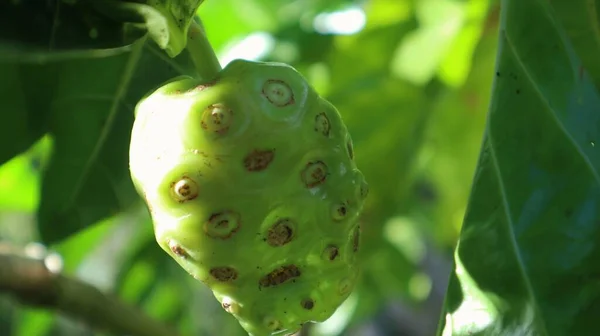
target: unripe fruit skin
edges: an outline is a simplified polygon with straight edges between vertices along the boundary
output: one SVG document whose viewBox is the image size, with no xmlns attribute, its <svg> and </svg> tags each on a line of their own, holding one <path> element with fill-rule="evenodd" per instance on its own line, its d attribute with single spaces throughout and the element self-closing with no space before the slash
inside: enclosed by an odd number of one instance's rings
<svg viewBox="0 0 600 336">
<path fill-rule="evenodd" d="M 320 97 L 297 71 L 284 64 L 235 60 L 225 67 L 213 83 L 202 83 L 190 78 L 178 77 L 145 97 L 137 106 L 130 147 L 130 172 L 137 190 L 144 198 L 151 212 L 157 243 L 191 275 L 208 285 L 226 310 L 233 314 L 251 335 L 289 334 L 298 330 L 303 323 L 328 319 L 350 293 L 358 277 L 357 256 L 360 229 L 357 220 L 368 191 L 365 179 L 354 163 L 350 136 L 336 108 Z"/>
</svg>

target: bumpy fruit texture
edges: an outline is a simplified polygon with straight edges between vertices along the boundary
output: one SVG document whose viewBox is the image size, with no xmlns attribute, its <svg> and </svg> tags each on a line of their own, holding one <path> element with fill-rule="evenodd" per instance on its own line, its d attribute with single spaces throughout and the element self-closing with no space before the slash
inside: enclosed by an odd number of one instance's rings
<svg viewBox="0 0 600 336">
<path fill-rule="evenodd" d="M 318 95 L 302 76 L 289 65 L 235 60 L 225 67 L 213 83 L 198 83 L 194 79 L 181 77 L 172 80 L 147 96 L 137 106 L 130 150 L 130 171 L 137 190 L 145 199 L 152 215 L 157 243 L 190 274 L 210 287 L 224 309 L 234 315 L 249 334 L 257 336 L 294 333 L 306 322 L 320 322 L 328 319 L 352 291 L 358 276 L 357 257 L 360 229 L 356 221 L 368 192 L 368 185 L 353 161 L 353 150 L 351 138 L 337 110 Z"/>
</svg>

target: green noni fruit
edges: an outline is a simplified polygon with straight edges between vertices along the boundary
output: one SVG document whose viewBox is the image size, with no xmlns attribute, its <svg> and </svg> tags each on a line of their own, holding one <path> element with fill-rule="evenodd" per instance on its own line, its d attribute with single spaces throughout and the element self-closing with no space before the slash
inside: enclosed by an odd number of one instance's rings
<svg viewBox="0 0 600 336">
<path fill-rule="evenodd" d="M 249 334 L 257 336 L 294 333 L 306 322 L 320 322 L 328 319 L 352 291 L 358 276 L 357 257 L 360 230 L 357 219 L 368 192 L 368 185 L 353 160 L 353 148 L 350 136 L 336 108 L 321 97 L 294 68 L 284 64 L 235 60 L 225 67 L 214 81 L 205 83 L 186 77 L 177 77 L 146 96 L 137 106 L 130 147 L 130 167 L 132 179 L 139 193 L 145 198 L 153 220 L 156 240 L 187 272 L 208 286 L 226 311 L 234 315 Z"/>
</svg>

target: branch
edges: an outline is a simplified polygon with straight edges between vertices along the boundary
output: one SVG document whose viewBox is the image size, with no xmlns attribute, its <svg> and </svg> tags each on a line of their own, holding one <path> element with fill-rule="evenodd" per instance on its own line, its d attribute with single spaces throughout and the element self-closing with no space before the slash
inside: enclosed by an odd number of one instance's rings
<svg viewBox="0 0 600 336">
<path fill-rule="evenodd" d="M 52 261 L 53 255 L 42 256 L 39 258 L 5 243 L 0 243 L 0 292 L 8 292 L 25 304 L 33 306 L 55 309 L 77 319 L 82 320 L 92 327 L 116 333 L 138 336 L 178 336 L 179 332 L 153 319 L 137 309 L 124 303 L 113 296 L 103 293 L 96 288 L 79 280 L 62 275 Z"/>
</svg>

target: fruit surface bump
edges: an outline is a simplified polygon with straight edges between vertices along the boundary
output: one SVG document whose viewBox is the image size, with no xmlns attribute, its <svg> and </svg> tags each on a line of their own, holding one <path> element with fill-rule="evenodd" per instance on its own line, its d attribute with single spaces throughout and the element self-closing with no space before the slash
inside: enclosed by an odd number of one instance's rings
<svg viewBox="0 0 600 336">
<path fill-rule="evenodd" d="M 333 105 L 321 97 L 294 68 L 286 64 L 235 60 L 224 68 L 216 79 L 208 83 L 185 77 L 176 78 L 150 93 L 137 105 L 130 147 L 130 170 L 133 183 L 151 211 L 157 243 L 190 274 L 207 285 L 226 311 L 235 316 L 248 333 L 255 336 L 290 334 L 299 330 L 304 323 L 325 321 L 348 298 L 358 278 L 357 254 L 360 240 L 358 217 L 368 193 L 368 185 L 353 160 L 352 141 L 339 113 Z"/>
</svg>

